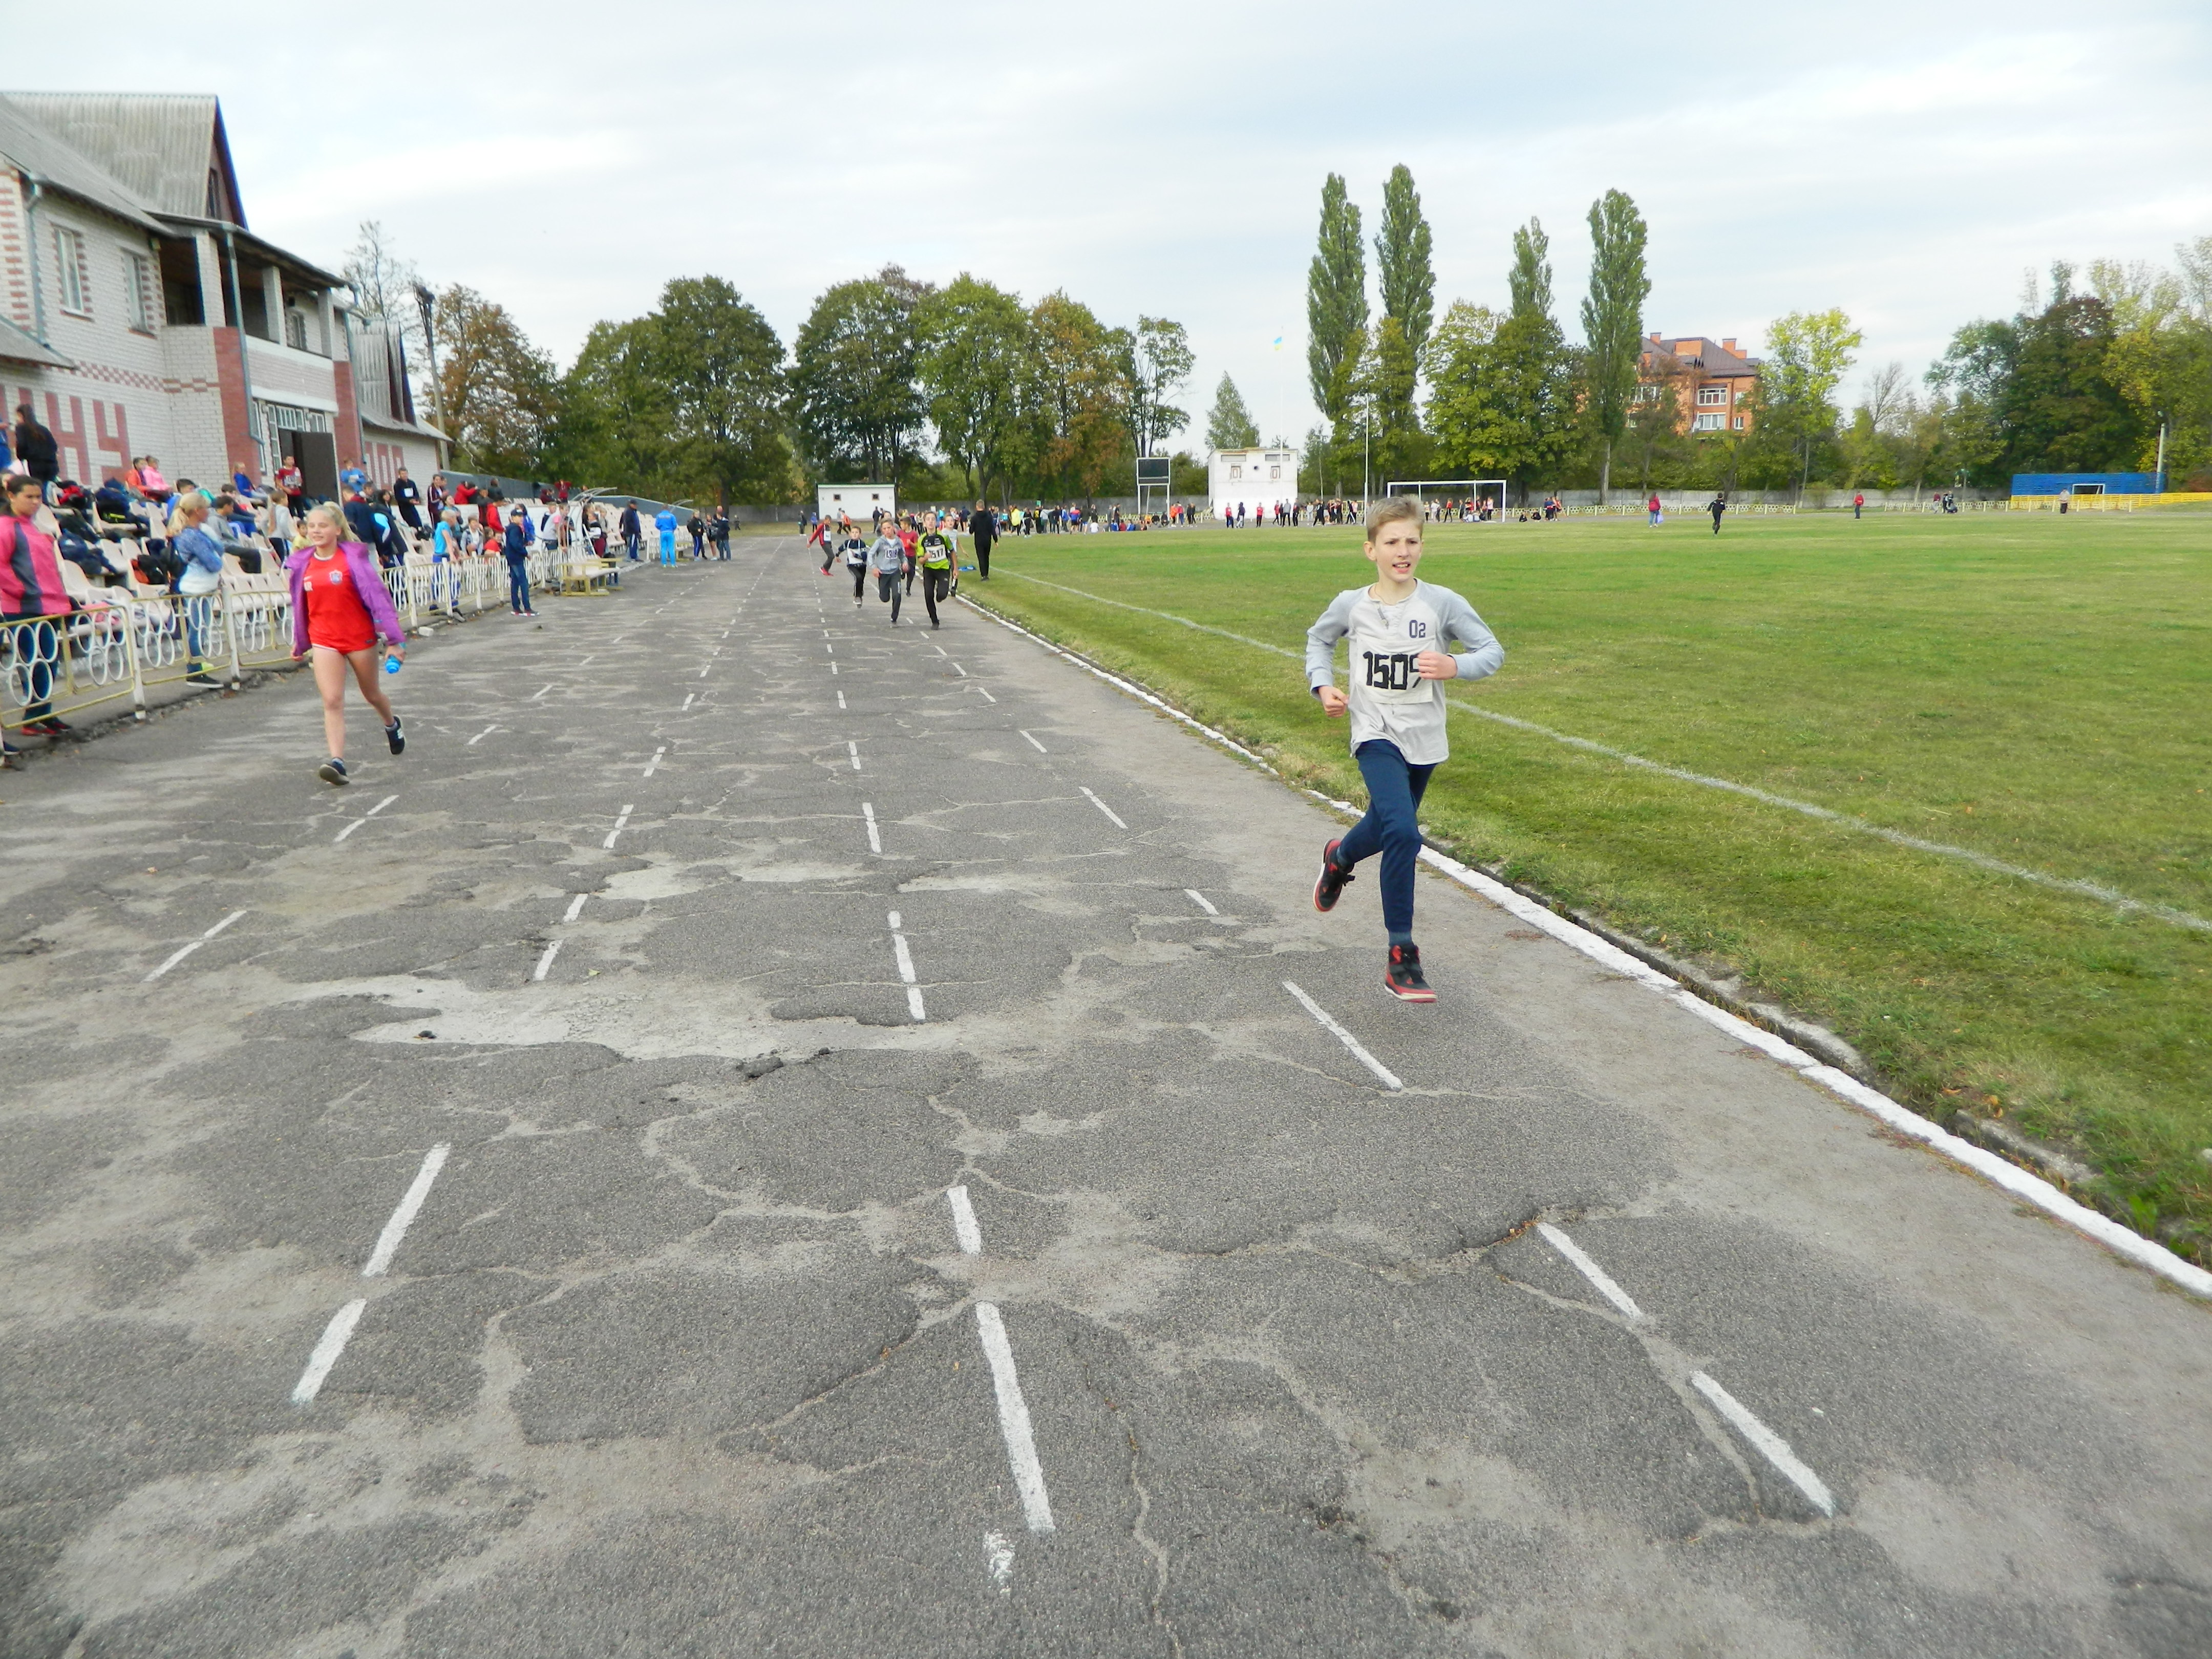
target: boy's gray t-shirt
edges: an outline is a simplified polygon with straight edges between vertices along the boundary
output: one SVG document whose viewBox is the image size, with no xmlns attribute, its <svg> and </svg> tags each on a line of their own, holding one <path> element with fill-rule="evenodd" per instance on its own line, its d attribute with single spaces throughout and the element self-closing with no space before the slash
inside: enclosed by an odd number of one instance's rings
<svg viewBox="0 0 2212 1659">
<path fill-rule="evenodd" d="M 902 574 L 904 568 L 904 551 L 902 543 L 896 536 L 885 535 L 878 538 L 869 550 L 868 566 L 879 574 Z"/>
<path fill-rule="evenodd" d="M 1334 650 L 1340 639 L 1350 641 L 1349 721 L 1351 749 L 1377 738 L 1395 744 L 1410 765 L 1429 765 L 1443 762 L 1449 755 L 1443 682 L 1420 679 L 1413 664 L 1422 652 L 1443 650 L 1447 638 L 1462 647 L 1455 657 L 1460 679 L 1474 679 L 1492 674 L 1503 661 L 1503 647 L 1466 599 L 1451 590 L 1419 581 L 1412 596 L 1395 605 L 1382 605 L 1364 587 L 1344 591 L 1309 630 L 1305 661 L 1310 689 L 1334 684 Z"/>
</svg>

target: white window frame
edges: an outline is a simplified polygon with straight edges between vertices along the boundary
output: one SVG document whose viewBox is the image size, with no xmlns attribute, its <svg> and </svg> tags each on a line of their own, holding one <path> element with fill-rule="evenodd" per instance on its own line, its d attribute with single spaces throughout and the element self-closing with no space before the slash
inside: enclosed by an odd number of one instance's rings
<svg viewBox="0 0 2212 1659">
<path fill-rule="evenodd" d="M 1745 430 L 1747 426 L 1747 417 L 1741 413 L 1733 416 L 1733 428 L 1736 430 Z"/>
<path fill-rule="evenodd" d="M 1724 386 L 1705 386 L 1698 388 L 1696 401 L 1699 408 L 1725 407 L 1728 401 L 1728 391 Z"/>
<path fill-rule="evenodd" d="M 83 234 L 71 227 L 54 226 L 60 308 L 67 314 L 89 319 L 92 312 L 88 249 Z"/>
<path fill-rule="evenodd" d="M 1724 429 L 1726 416 L 1716 410 L 1696 414 L 1694 419 L 1692 430 L 1701 432 L 1718 431 Z"/>
<path fill-rule="evenodd" d="M 149 254 L 127 249 L 122 251 L 128 311 L 128 325 L 133 331 L 150 335 L 155 331 L 155 283 L 153 262 Z"/>
</svg>

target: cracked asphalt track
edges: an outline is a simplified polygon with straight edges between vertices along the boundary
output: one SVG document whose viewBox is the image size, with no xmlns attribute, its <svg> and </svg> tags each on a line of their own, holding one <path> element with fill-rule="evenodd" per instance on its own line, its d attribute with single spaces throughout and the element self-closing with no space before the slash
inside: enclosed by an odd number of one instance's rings
<svg viewBox="0 0 2212 1659">
<path fill-rule="evenodd" d="M 304 683 L 204 707 L 7 781 L 8 1052 L 0 1138 L 0 1656 L 1208 1655 L 2193 1655 L 2212 1651 L 2212 1312 L 2013 1204 L 1646 993 L 1425 874 L 1419 931 L 1441 1002 L 1410 1010 L 1383 994 L 1371 883 L 1322 919 L 1306 894 L 1328 820 L 1299 799 L 972 612 L 894 630 L 787 542 L 745 539 L 732 563 L 634 574 L 617 599 L 549 605 L 542 629 L 491 618 L 436 637 L 400 686 L 410 750 L 336 793 L 313 780 L 318 713 Z M 975 1310 L 1002 1310 L 1054 1524 L 1027 1528 Z M 1833 1493 L 1829 1519 L 1691 1378 L 1714 1378 Z M 453 1149 L 381 1278 L 362 1268 L 431 1146 Z M 312 1405 L 289 1398 L 334 1312 L 367 1304 Z M 1407 1085 L 1390 1093 L 1283 988 L 1297 983 Z M 1631 1319 L 1531 1224 L 1563 1228 L 1641 1314 Z M 891 936 L 896 911 L 927 1019 L 914 1020 Z M 151 985 L 158 963 L 237 909 L 247 913 Z M 962 1249 L 947 1189 L 970 1194 L 981 1249 Z"/>
</svg>

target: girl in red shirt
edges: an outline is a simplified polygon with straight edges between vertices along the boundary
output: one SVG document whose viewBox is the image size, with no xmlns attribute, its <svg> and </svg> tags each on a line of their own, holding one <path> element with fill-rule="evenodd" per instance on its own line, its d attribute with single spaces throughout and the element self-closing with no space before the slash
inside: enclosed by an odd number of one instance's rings
<svg viewBox="0 0 2212 1659">
<path fill-rule="evenodd" d="M 313 670 L 321 698 L 329 758 L 319 769 L 319 776 L 337 786 L 350 781 L 344 760 L 344 688 L 349 667 L 363 696 L 381 720 L 391 753 L 399 755 L 405 746 L 402 724 L 380 684 L 377 645 L 380 635 L 393 657 L 404 660 L 404 631 L 374 562 L 361 544 L 348 540 L 349 526 L 340 507 L 326 502 L 310 509 L 302 526 L 307 544 L 289 562 L 295 609 L 295 660 L 313 653 Z"/>
</svg>

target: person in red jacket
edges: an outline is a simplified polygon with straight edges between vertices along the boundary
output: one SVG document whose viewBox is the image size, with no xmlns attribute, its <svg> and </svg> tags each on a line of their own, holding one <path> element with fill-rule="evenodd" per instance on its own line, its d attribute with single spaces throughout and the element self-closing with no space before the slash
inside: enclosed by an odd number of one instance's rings
<svg viewBox="0 0 2212 1659">
<path fill-rule="evenodd" d="M 402 723 L 379 683 L 379 637 L 392 657 L 404 661 L 405 634 L 372 553 L 360 543 L 348 538 L 349 527 L 341 507 L 326 502 L 310 509 L 303 526 L 307 543 L 288 562 L 295 628 L 295 660 L 312 655 L 313 673 L 321 696 L 329 758 L 318 769 L 319 776 L 337 786 L 351 781 L 344 760 L 344 688 L 348 670 L 382 723 L 391 754 L 397 756 L 405 749 Z"/>
<path fill-rule="evenodd" d="M 38 478 L 14 473 L 5 479 L 5 515 L 0 515 L 0 623 L 22 624 L 4 629 L 9 660 L 17 666 L 27 695 L 21 730 L 30 735 L 57 736 L 70 728 L 50 712 L 53 671 L 60 658 L 60 635 L 47 618 L 65 615 L 74 608 L 64 586 L 55 542 L 33 520 L 43 501 L 43 488 Z M 0 737 L 0 750 L 11 757 L 19 751 Z"/>
</svg>

